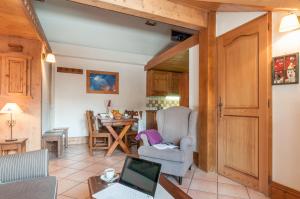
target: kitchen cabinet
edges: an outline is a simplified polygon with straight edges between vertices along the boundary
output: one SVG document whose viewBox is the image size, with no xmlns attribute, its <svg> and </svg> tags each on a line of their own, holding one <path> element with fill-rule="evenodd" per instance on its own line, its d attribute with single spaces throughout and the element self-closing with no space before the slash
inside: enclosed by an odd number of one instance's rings
<svg viewBox="0 0 300 199">
<path fill-rule="evenodd" d="M 31 61 L 31 57 L 25 55 L 20 53 L 2 53 L 1 55 L 0 53 L 1 63 L 0 61 L 1 67 L 1 95 L 14 96 L 30 96 L 31 78 L 31 69 L 30 65 Z"/>
<path fill-rule="evenodd" d="M 151 71 L 147 71 L 147 96 L 161 96 L 174 95 L 178 95 L 179 93 L 179 88 L 181 73 L 178 73 L 165 71 L 149 70 Z"/>
</svg>

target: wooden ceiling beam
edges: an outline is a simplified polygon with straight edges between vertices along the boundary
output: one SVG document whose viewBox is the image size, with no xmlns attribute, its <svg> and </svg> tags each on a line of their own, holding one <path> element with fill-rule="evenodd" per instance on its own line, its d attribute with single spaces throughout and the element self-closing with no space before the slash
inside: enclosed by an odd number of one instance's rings
<svg viewBox="0 0 300 199">
<path fill-rule="evenodd" d="M 153 0 L 70 0 L 70 1 L 100 8 L 118 12 L 135 16 L 143 18 L 150 19 L 158 21 L 191 29 L 196 30 L 207 26 L 207 12 L 203 10 L 194 7 L 181 4 L 175 3 L 171 1 Z"/>
<path fill-rule="evenodd" d="M 144 68 L 145 71 L 153 69 L 156 66 L 173 57 L 180 53 L 181 53 L 198 44 L 199 42 L 199 38 L 198 34 L 196 34 L 182 42 L 181 42 L 165 51 L 156 56 L 150 60 Z"/>
<path fill-rule="evenodd" d="M 194 0 L 198 2 L 203 2 L 203 1 L 211 3 L 231 4 L 241 5 L 248 6 L 256 6 L 264 8 L 271 11 L 285 11 L 300 10 L 300 1 L 298 0 Z"/>
</svg>

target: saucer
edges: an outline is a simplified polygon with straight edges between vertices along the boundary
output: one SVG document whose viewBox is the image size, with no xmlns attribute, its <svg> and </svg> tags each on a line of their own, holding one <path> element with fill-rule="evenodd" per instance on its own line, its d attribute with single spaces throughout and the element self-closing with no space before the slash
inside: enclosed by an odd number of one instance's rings
<svg viewBox="0 0 300 199">
<path fill-rule="evenodd" d="M 113 182 L 119 178 L 119 174 L 115 174 L 115 176 L 114 177 L 110 179 L 106 178 L 104 174 L 103 173 L 100 177 L 100 179 L 108 183 Z"/>
</svg>

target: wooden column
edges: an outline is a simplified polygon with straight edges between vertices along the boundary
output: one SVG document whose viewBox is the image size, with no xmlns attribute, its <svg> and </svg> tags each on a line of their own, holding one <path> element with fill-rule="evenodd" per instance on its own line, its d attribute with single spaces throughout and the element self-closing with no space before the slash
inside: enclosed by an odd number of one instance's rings
<svg viewBox="0 0 300 199">
<path fill-rule="evenodd" d="M 216 13 L 211 11 L 208 15 L 208 24 L 207 28 L 203 28 L 199 33 L 199 101 L 199 128 L 198 145 L 199 157 L 198 155 L 199 163 L 199 167 L 206 171 L 212 171 L 216 170 L 217 157 L 216 153 L 217 143 L 216 139 L 217 131 L 217 81 L 216 46 Z"/>
</svg>

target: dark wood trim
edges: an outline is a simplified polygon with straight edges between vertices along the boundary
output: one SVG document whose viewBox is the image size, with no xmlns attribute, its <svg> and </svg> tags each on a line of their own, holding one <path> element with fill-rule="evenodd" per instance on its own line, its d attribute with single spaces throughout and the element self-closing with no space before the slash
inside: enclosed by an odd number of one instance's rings
<svg viewBox="0 0 300 199">
<path fill-rule="evenodd" d="M 45 47 L 47 51 L 48 52 L 52 52 L 52 50 L 41 25 L 37 15 L 31 1 L 29 0 L 22 0 L 24 7 L 23 7 L 26 14 L 28 18 L 31 22 L 35 29 L 37 33 Z"/>
<path fill-rule="evenodd" d="M 193 160 L 194 164 L 198 167 L 199 165 L 199 153 L 197 152 L 193 152 Z"/>
<path fill-rule="evenodd" d="M 150 70 L 155 68 L 155 66 L 173 57 L 179 53 L 183 52 L 196 45 L 199 43 L 199 38 L 197 33 L 196 35 L 194 35 L 182 42 L 172 47 L 156 56 L 150 60 L 144 68 L 145 71 Z"/>
<path fill-rule="evenodd" d="M 208 27 L 200 31 L 199 36 L 199 103 L 199 134 L 198 138 L 199 154 L 199 167 L 206 171 L 215 171 L 216 169 L 217 157 L 216 153 L 217 145 L 216 139 L 217 131 L 217 76 L 216 53 L 216 12 L 210 12 L 208 15 Z"/>
<path fill-rule="evenodd" d="M 274 199 L 300 199 L 300 191 L 298 191 L 296 190 L 283 185 L 275 182 L 272 182 L 271 189 L 271 198 Z"/>
<path fill-rule="evenodd" d="M 64 73 L 79 74 L 83 74 L 83 69 L 72 68 L 62 67 L 57 67 L 57 72 Z"/>
</svg>

